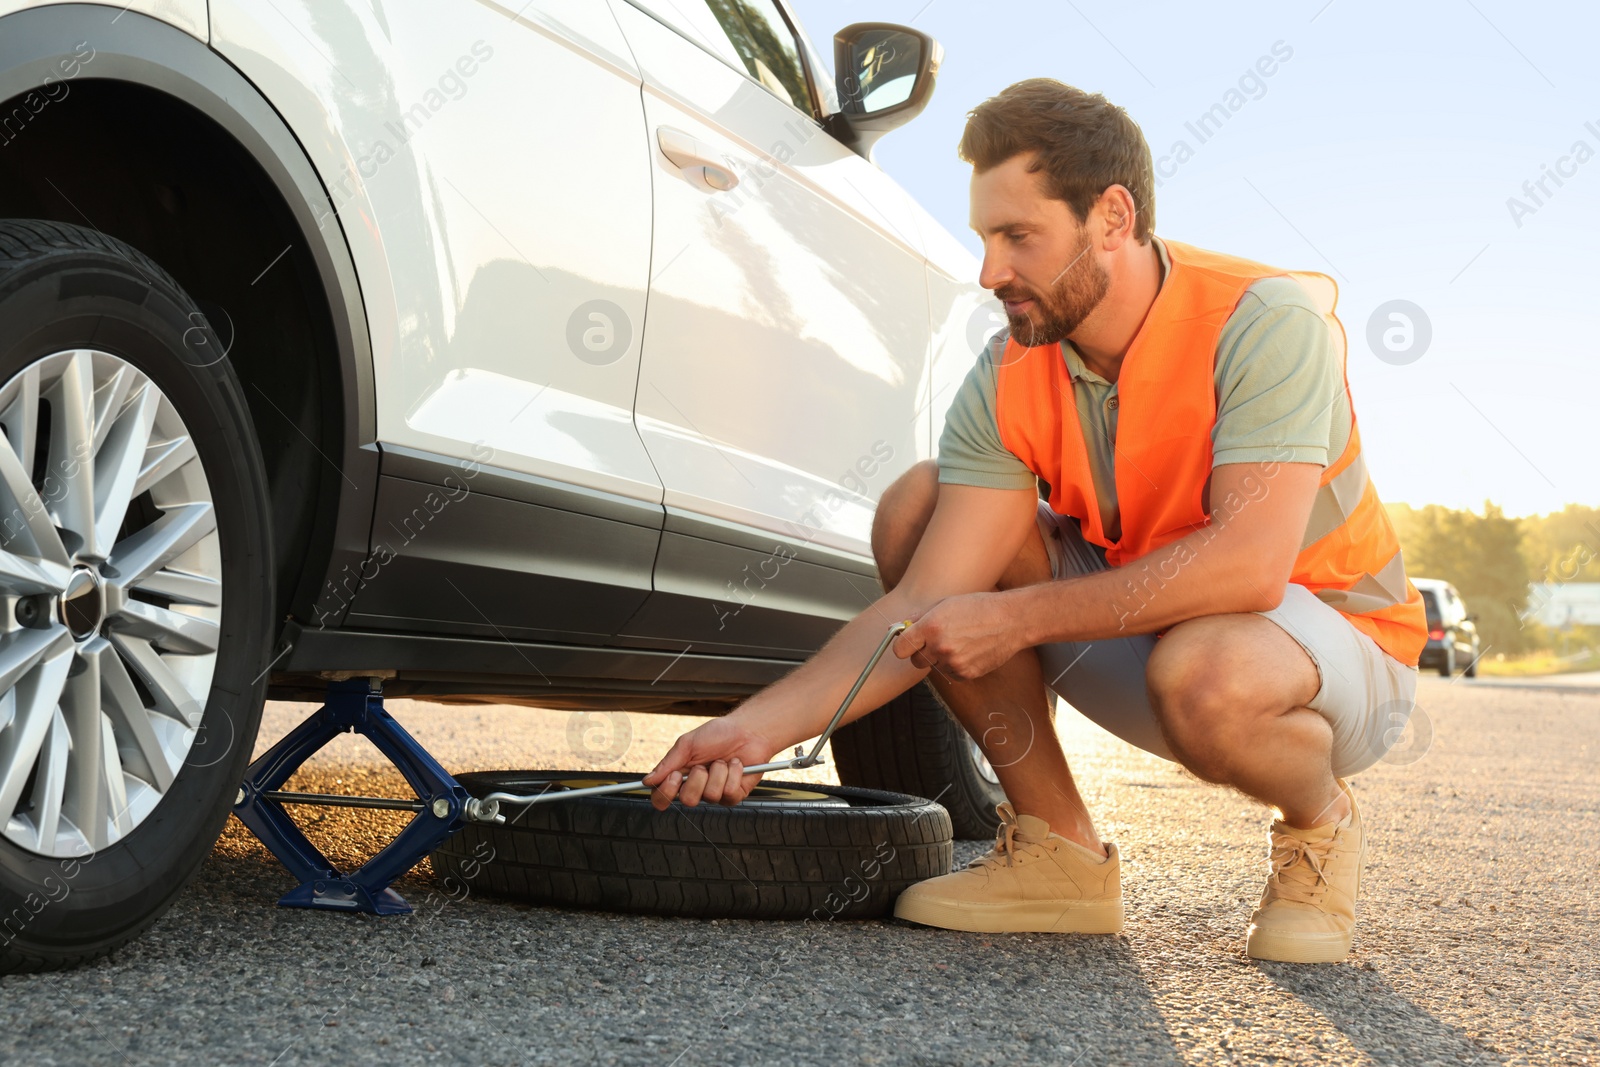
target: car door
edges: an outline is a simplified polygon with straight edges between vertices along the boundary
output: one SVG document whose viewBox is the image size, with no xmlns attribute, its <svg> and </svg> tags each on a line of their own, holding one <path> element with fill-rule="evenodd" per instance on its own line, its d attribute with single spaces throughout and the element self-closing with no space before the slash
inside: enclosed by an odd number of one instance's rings
<svg viewBox="0 0 1600 1067">
<path fill-rule="evenodd" d="M 314 108 L 288 89 L 279 94 L 313 144 L 335 132 L 352 158 L 325 176 L 338 222 L 382 256 L 362 263 L 363 292 L 373 316 L 377 443 L 382 459 L 368 561 L 340 576 L 333 600 L 349 604 L 346 626 L 500 637 L 610 637 L 647 597 L 662 519 L 660 482 L 632 423 L 650 255 L 651 180 L 638 73 L 615 19 L 603 0 L 320 2 L 287 14 L 268 0 L 214 0 L 218 46 L 267 84 L 307 85 L 320 95 Z"/>
<path fill-rule="evenodd" d="M 811 650 L 879 593 L 870 556 L 870 523 L 881 490 L 926 452 L 929 316 L 923 258 L 908 198 L 885 174 L 830 136 L 817 121 L 804 43 L 773 0 L 611 0 L 642 73 L 654 179 L 654 246 L 635 423 L 664 486 L 666 528 L 655 574 L 655 593 L 624 634 L 674 643 Z"/>
</svg>

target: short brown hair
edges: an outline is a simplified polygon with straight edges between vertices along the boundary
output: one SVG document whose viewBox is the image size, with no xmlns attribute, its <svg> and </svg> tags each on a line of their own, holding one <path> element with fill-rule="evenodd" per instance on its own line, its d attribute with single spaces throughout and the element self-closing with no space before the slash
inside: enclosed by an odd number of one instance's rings
<svg viewBox="0 0 1600 1067">
<path fill-rule="evenodd" d="M 1152 156 L 1141 129 L 1122 108 L 1112 104 L 1101 94 L 1089 93 L 1047 77 L 1018 82 L 971 110 L 959 149 L 960 158 L 981 173 L 1024 153 L 1037 154 L 1030 171 L 1046 173 L 1049 196 L 1067 203 L 1080 223 L 1086 222 L 1089 210 L 1107 187 L 1117 183 L 1129 189 L 1136 207 L 1134 237 L 1142 244 L 1148 243 L 1153 230 L 1155 210 Z"/>
</svg>

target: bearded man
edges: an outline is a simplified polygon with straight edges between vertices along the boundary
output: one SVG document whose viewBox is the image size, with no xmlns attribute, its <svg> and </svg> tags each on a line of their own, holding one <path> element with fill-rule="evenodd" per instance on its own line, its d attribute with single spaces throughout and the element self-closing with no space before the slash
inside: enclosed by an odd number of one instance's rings
<svg viewBox="0 0 1600 1067">
<path fill-rule="evenodd" d="M 1299 962 L 1337 962 L 1350 951 L 1366 838 L 1348 777 L 1378 762 L 1397 738 L 1412 706 L 1426 625 L 1421 596 L 1406 578 L 1396 536 L 1368 475 L 1344 370 L 1345 342 L 1331 280 L 1155 237 L 1152 158 L 1139 126 L 1106 99 L 1045 78 L 1018 83 L 972 111 L 959 151 L 973 169 L 970 222 L 985 246 L 980 283 L 1002 300 L 1009 323 L 980 356 L 951 403 L 936 459 L 917 464 L 884 492 L 874 520 L 873 549 L 886 593 L 805 664 L 726 715 L 682 736 L 647 777 L 654 805 L 740 802 L 760 778 L 742 771 L 821 731 L 890 620 L 912 619 L 843 717 L 851 722 L 925 678 L 993 761 L 1006 797 L 994 848 L 961 870 L 913 885 L 896 900 L 897 917 L 958 930 L 1116 933 L 1123 924 L 1119 849 L 1098 835 L 1053 727 L 1054 696 L 1126 741 L 1271 806 L 1269 877 L 1245 935 L 1251 957 Z"/>
</svg>

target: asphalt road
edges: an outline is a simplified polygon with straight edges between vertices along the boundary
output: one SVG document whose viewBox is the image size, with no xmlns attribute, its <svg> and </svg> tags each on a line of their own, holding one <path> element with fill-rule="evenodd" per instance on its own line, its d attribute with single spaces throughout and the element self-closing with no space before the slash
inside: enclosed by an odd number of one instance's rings
<svg viewBox="0 0 1600 1067">
<path fill-rule="evenodd" d="M 1478 685 L 1424 678 L 1419 697 L 1428 728 L 1413 730 L 1393 759 L 1356 779 L 1373 844 L 1356 947 L 1347 964 L 1319 967 L 1256 963 L 1243 956 L 1243 927 L 1265 876 L 1266 814 L 1241 797 L 1198 782 L 1061 711 L 1061 731 L 1104 832 L 1124 849 L 1128 926 L 1121 936 L 963 934 L 888 922 L 830 923 L 704 922 L 534 908 L 483 898 L 448 903 L 422 867 L 399 887 L 420 909 L 411 917 L 378 919 L 274 908 L 287 874 L 234 822 L 195 881 L 153 931 L 112 958 L 72 973 L 0 979 L 0 1062 L 23 1064 L 746 1064 L 1189 1064 L 1234 1063 L 1471 1064 L 1600 1063 L 1600 773 L 1600 692 Z M 586 765 L 573 750 L 567 714 L 519 709 L 438 709 L 396 701 L 397 714 L 454 770 Z M 395 784 L 365 742 L 351 738 L 320 758 L 305 784 L 354 792 Z M 632 744 L 617 740 L 615 766 L 644 771 L 691 720 L 625 715 Z M 368 814 L 333 812 L 313 831 L 336 857 L 373 844 Z M 302 709 L 274 705 L 263 734 L 274 740 Z M 986 846 L 958 842 L 958 865 Z"/>
</svg>

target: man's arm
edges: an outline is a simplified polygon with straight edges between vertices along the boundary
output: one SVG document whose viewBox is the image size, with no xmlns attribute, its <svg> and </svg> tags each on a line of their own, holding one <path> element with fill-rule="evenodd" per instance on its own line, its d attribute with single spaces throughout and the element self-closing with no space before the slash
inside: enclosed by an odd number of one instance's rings
<svg viewBox="0 0 1600 1067">
<path fill-rule="evenodd" d="M 892 647 L 898 657 L 918 652 L 947 675 L 966 681 L 998 668 L 1021 648 L 1060 641 L 1084 641 L 1156 631 L 1197 616 L 1265 610 L 1279 605 L 1286 590 L 1323 468 L 1311 463 L 1243 463 L 1215 467 L 1210 488 L 1212 524 L 1130 563 L 1104 572 L 970 597 L 955 597 L 936 606 L 897 639 Z"/>
<path fill-rule="evenodd" d="M 943 483 L 927 527 L 901 582 L 841 629 L 807 663 L 748 699 L 732 712 L 681 736 L 644 780 L 653 787 L 652 804 L 663 811 L 677 795 L 690 807 L 702 798 L 737 804 L 757 784 L 759 776 L 743 776 L 741 767 L 770 760 L 773 754 L 821 733 L 891 624 L 922 612 L 941 599 L 965 593 L 992 590 L 1033 529 L 1038 496 L 1034 488 L 1006 490 Z M 892 655 L 882 658 L 840 721 L 847 723 L 893 699 L 925 677 L 929 669 Z M 678 772 L 692 767 L 686 780 Z"/>
</svg>

